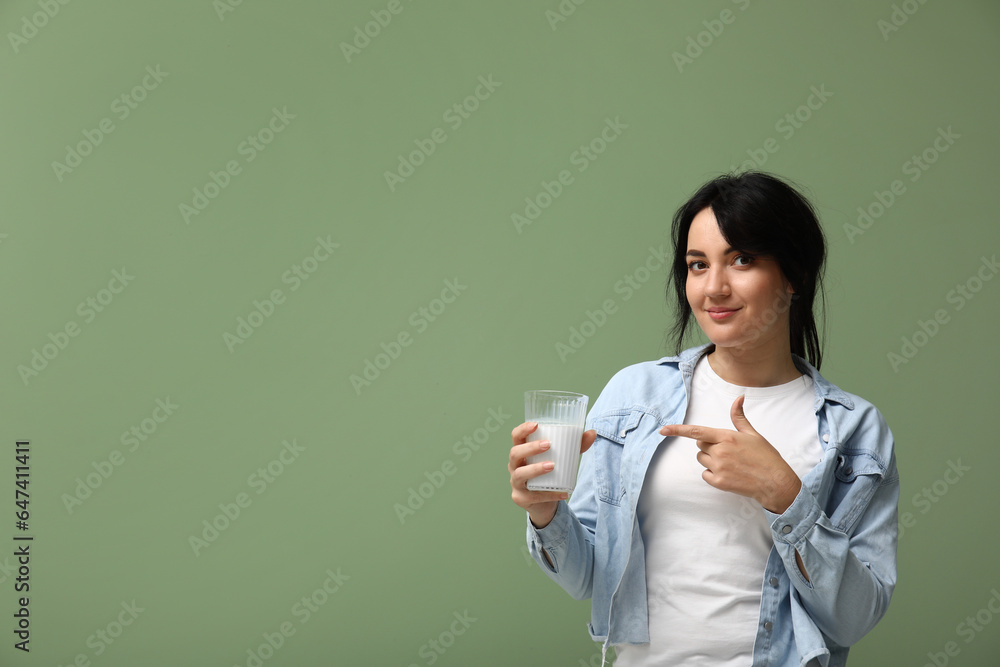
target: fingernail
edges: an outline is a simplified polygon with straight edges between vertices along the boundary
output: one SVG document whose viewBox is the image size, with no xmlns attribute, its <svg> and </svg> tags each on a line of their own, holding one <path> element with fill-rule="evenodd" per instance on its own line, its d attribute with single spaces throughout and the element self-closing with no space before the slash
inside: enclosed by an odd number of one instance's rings
<svg viewBox="0 0 1000 667">
<path fill-rule="evenodd" d="M 550 441 L 544 440 L 546 441 L 540 441 L 540 446 L 542 450 L 546 450 L 550 448 Z"/>
<path fill-rule="evenodd" d="M 551 470 L 555 467 L 553 462 L 547 462 L 543 464 L 543 469 L 546 470 Z"/>
</svg>

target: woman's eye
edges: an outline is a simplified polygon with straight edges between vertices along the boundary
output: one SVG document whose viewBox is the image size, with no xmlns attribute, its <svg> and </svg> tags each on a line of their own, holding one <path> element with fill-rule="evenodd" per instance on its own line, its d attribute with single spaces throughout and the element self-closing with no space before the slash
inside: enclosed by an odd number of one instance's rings
<svg viewBox="0 0 1000 667">
<path fill-rule="evenodd" d="M 688 262 L 688 266 L 689 270 L 701 270 L 704 266 L 704 261 L 696 260 L 689 263 Z"/>
<path fill-rule="evenodd" d="M 741 254 L 736 257 L 735 260 L 736 264 L 742 266 L 746 266 L 752 263 L 754 259 L 751 255 Z"/>
</svg>

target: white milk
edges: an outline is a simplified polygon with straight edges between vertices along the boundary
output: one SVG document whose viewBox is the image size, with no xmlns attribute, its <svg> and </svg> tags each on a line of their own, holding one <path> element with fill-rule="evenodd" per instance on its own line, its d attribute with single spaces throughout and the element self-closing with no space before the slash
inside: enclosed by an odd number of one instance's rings
<svg viewBox="0 0 1000 667">
<path fill-rule="evenodd" d="M 528 436 L 527 441 L 549 440 L 551 444 L 550 449 L 540 454 L 527 458 L 530 464 L 550 461 L 554 462 L 554 470 L 527 481 L 528 490 L 572 492 L 575 487 L 579 465 L 581 441 L 585 426 L 578 425 L 538 423 L 536 430 Z"/>
</svg>

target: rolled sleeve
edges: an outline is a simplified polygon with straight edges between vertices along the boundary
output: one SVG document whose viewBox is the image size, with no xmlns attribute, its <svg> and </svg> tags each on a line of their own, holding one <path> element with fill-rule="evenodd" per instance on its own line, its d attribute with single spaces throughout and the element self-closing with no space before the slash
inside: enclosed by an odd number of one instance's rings
<svg viewBox="0 0 1000 667">
<path fill-rule="evenodd" d="M 527 540 L 530 552 L 534 558 L 544 570 L 554 573 L 558 570 L 558 564 L 561 560 L 561 552 L 564 548 L 569 530 L 569 514 L 568 507 L 565 501 L 560 501 L 553 519 L 543 528 L 536 528 L 531 521 L 530 516 L 526 512 L 527 532 Z M 542 549 L 547 553 L 553 564 L 551 567 L 542 553 Z"/>
<path fill-rule="evenodd" d="M 775 546 L 803 606 L 823 633 L 842 646 L 849 646 L 860 640 L 884 616 L 895 584 L 896 570 L 895 551 L 897 530 L 896 507 L 898 496 L 898 478 L 891 474 L 881 480 L 851 536 L 834 525 L 809 489 L 804 484 L 792 504 L 780 515 L 764 509 Z M 800 557 L 808 579 L 801 572 L 796 561 L 796 552 Z"/>
<path fill-rule="evenodd" d="M 572 597 L 579 600 L 592 597 L 593 590 L 593 578 L 594 558 L 593 533 L 582 525 L 571 507 L 564 501 L 560 501 L 552 521 L 542 529 L 535 528 L 527 517 L 527 538 L 529 553 L 547 575 L 558 584 Z M 551 561 L 551 566 L 545 557 L 546 553 Z"/>
<path fill-rule="evenodd" d="M 799 492 L 789 507 L 782 514 L 776 514 L 764 509 L 771 531 L 773 539 L 787 565 L 790 561 L 785 556 L 790 556 L 792 566 L 795 572 L 799 572 L 798 567 L 794 559 L 794 550 L 803 545 L 808 535 L 823 515 L 823 512 L 811 491 L 803 484 Z M 808 572 L 808 564 L 804 563 Z"/>
</svg>

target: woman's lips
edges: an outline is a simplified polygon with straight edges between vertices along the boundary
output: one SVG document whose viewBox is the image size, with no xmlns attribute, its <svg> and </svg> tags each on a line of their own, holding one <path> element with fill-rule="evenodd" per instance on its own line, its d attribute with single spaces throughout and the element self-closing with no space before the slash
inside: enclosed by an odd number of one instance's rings
<svg viewBox="0 0 1000 667">
<path fill-rule="evenodd" d="M 712 308 L 707 310 L 712 320 L 723 320 L 735 314 L 739 309 Z"/>
</svg>

